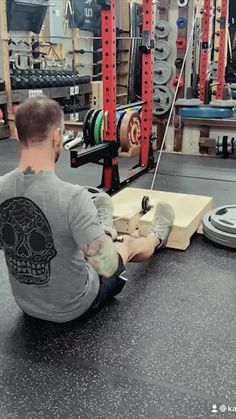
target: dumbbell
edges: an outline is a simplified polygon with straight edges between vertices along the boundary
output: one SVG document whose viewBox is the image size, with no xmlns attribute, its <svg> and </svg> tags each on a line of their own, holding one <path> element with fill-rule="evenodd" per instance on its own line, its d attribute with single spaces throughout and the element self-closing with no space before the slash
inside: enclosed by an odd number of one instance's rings
<svg viewBox="0 0 236 419">
<path fill-rule="evenodd" d="M 88 82 L 88 76 L 81 76 L 80 79 L 80 84 L 83 84 L 90 83 L 90 77 Z"/>
<path fill-rule="evenodd" d="M 84 82 L 85 84 L 90 83 L 91 79 L 90 80 L 90 76 L 84 76 Z"/>
<path fill-rule="evenodd" d="M 42 89 L 40 88 L 45 87 L 45 83 L 43 75 L 43 70 L 37 69 L 37 68 L 33 70 L 32 74 L 33 80 L 34 78 L 35 83 L 34 85 L 36 89 Z"/>
<path fill-rule="evenodd" d="M 61 86 L 61 79 L 59 78 L 57 78 L 56 72 L 53 70 L 44 70 L 45 74 L 45 78 L 47 79 L 48 87 L 57 87 Z"/>
<path fill-rule="evenodd" d="M 82 84 L 81 83 L 81 78 L 78 73 L 75 73 L 75 75 L 76 85 Z"/>
<path fill-rule="evenodd" d="M 65 114 L 68 114 L 73 112 L 71 106 L 71 104 L 66 104 L 63 109 Z"/>
<path fill-rule="evenodd" d="M 52 75 L 51 74 L 50 70 L 41 70 L 41 72 L 40 74 L 42 78 L 43 87 L 47 88 L 54 87 L 56 83 L 56 78 Z"/>
<path fill-rule="evenodd" d="M 34 71 L 36 70 L 32 70 L 30 71 L 25 75 L 29 77 L 28 78 L 29 88 L 32 89 L 40 88 L 41 86 L 41 81 L 39 77 L 38 77 L 36 72 Z"/>
<path fill-rule="evenodd" d="M 71 71 L 67 70 L 68 71 L 64 71 L 64 75 L 66 76 L 68 82 L 67 83 L 68 86 L 74 86 L 72 85 L 77 84 L 77 82 L 75 74 Z"/>
<path fill-rule="evenodd" d="M 70 84 L 70 80 L 68 79 L 66 75 L 64 75 L 62 71 L 57 71 L 57 77 L 60 81 L 60 86 L 65 87 L 63 86 L 68 86 Z"/>
<path fill-rule="evenodd" d="M 12 73 L 11 79 L 12 87 L 13 90 L 23 89 L 27 89 L 28 87 L 28 78 L 27 78 L 22 70 L 18 70 L 14 69 Z"/>
<path fill-rule="evenodd" d="M 11 76 L 11 86 L 13 90 L 16 90 L 21 89 L 21 76 L 19 75 L 15 75 L 17 74 Z"/>
<path fill-rule="evenodd" d="M 33 89 L 37 87 L 37 80 L 31 72 L 31 70 L 20 70 L 22 89 Z"/>
</svg>

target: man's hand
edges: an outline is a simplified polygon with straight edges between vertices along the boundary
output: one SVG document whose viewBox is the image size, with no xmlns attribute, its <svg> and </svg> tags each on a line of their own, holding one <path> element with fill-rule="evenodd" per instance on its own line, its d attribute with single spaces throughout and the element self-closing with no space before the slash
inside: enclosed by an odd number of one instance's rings
<svg viewBox="0 0 236 419">
<path fill-rule="evenodd" d="M 100 276 L 107 277 L 107 278 L 111 276 L 115 273 L 118 268 L 118 253 L 110 236 L 105 235 L 93 241 L 84 249 L 85 255 L 89 262 Z"/>
</svg>

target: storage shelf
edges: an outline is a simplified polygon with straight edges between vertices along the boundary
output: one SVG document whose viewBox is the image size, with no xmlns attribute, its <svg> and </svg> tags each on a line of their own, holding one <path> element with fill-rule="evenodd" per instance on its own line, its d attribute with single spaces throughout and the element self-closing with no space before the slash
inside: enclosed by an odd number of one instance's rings
<svg viewBox="0 0 236 419">
<path fill-rule="evenodd" d="M 216 127 L 221 128 L 219 127 L 226 128 L 236 128 L 236 117 L 229 118 L 227 119 L 206 118 L 187 118 L 185 117 L 180 120 L 182 121 L 184 125 L 189 126 L 208 126 L 212 128 L 213 129 Z"/>
<path fill-rule="evenodd" d="M 85 109 L 87 110 L 84 110 L 70 114 L 64 114 L 64 120 L 67 121 L 75 122 L 79 121 L 83 121 L 84 118 L 89 109 Z"/>
<path fill-rule="evenodd" d="M 74 86 L 56 87 L 47 88 L 31 89 L 12 90 L 12 99 L 13 103 L 16 102 L 21 102 L 25 100 L 29 97 L 46 96 L 54 99 L 59 98 L 70 98 L 71 96 L 87 94 L 91 93 L 91 86 L 90 82 L 85 84 L 82 84 Z"/>
</svg>

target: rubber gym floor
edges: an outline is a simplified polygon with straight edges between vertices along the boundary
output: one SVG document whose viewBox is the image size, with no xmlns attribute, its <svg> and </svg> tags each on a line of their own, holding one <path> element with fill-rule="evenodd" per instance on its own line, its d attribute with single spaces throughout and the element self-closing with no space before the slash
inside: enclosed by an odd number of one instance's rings
<svg viewBox="0 0 236 419">
<path fill-rule="evenodd" d="M 4 259 L 0 253 L 0 285 L 1 289 L 0 324 L 0 419 L 76 419 L 80 418 L 181 419 L 235 418 L 236 413 L 219 413 L 219 405 L 236 407 L 236 377 L 235 358 L 236 336 L 236 263 L 235 252 L 217 247 L 199 235 L 195 235 L 187 251 L 164 250 L 150 259 L 148 263 L 129 265 L 127 272 L 128 282 L 122 293 L 108 307 L 103 309 L 92 317 L 78 320 L 66 325 L 57 325 L 36 320 L 27 319 L 13 301 L 9 287 Z M 214 206 L 235 203 L 236 182 L 235 161 L 212 158 L 175 155 L 163 155 L 159 174 L 156 180 L 155 189 L 169 191 L 214 196 Z M 65 181 L 96 186 L 102 168 L 89 164 L 79 169 L 71 169 L 69 163 L 69 153 L 64 151 L 57 165 L 57 174 Z M 13 141 L 0 141 L 0 176 L 16 167 L 18 157 L 17 144 Z M 132 183 L 132 187 L 150 188 L 153 173 L 148 173 Z M 122 160 L 121 165 L 121 176 L 133 164 L 130 160 Z M 212 414 L 213 403 L 217 405 L 218 414 Z"/>
</svg>

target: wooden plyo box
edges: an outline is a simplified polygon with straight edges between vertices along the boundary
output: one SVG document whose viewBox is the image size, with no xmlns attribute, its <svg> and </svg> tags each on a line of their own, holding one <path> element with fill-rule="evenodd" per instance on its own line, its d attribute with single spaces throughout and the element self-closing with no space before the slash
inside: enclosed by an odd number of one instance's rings
<svg viewBox="0 0 236 419">
<path fill-rule="evenodd" d="M 119 233 L 124 233 L 132 235 L 138 230 L 139 236 L 147 236 L 149 227 L 154 215 L 154 209 L 158 201 L 164 201 L 172 205 L 175 212 L 175 220 L 173 229 L 168 242 L 167 247 L 183 250 L 186 250 L 190 244 L 190 240 L 193 234 L 200 229 L 203 217 L 206 213 L 212 209 L 213 205 L 213 200 L 211 197 L 167 192 L 146 190 L 144 189 L 126 188 L 112 197 L 112 200 L 115 208 L 114 215 L 114 221 L 116 228 Z M 143 216 L 141 205 L 143 196 L 148 196 L 150 200 L 151 209 Z"/>
</svg>

